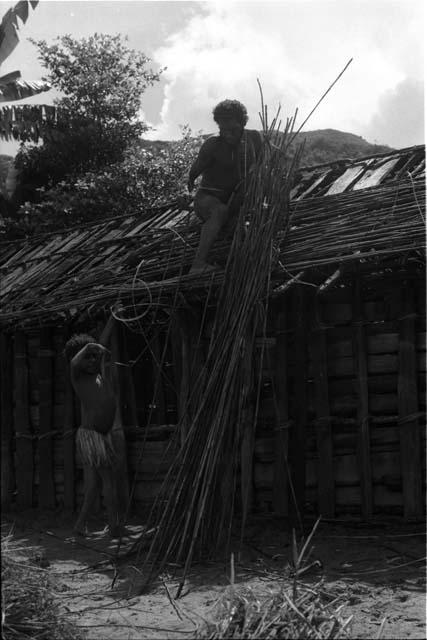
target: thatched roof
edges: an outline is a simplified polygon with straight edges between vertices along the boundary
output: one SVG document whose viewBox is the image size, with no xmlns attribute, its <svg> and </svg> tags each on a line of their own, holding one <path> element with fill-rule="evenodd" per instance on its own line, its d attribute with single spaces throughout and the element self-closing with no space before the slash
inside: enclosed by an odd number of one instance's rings
<svg viewBox="0 0 427 640">
<path fill-rule="evenodd" d="M 172 294 L 178 286 L 189 295 L 204 294 L 208 288 L 220 282 L 223 275 L 184 276 L 192 262 L 199 235 L 199 224 L 192 210 L 172 206 L 162 211 L 141 216 L 120 217 L 25 240 L 1 243 L 0 323 L 6 325 L 11 323 L 66 322 L 83 313 L 96 311 L 114 303 L 119 292 L 126 299 L 162 294 Z M 280 260 L 272 276 L 272 294 L 279 292 L 300 278 L 323 285 L 333 273 L 335 280 L 354 265 L 362 266 L 401 264 L 408 260 L 423 260 L 425 244 L 425 147 L 418 146 L 384 155 L 301 169 L 293 193 L 293 226 L 285 240 L 280 243 Z M 225 265 L 230 240 L 224 237 L 216 243 L 211 260 Z"/>
</svg>

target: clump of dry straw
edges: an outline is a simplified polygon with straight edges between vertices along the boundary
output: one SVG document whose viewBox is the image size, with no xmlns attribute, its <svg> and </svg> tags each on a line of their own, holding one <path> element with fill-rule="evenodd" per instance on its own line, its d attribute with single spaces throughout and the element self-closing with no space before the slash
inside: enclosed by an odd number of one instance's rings
<svg viewBox="0 0 427 640">
<path fill-rule="evenodd" d="M 292 567 L 291 574 L 285 577 L 273 588 L 266 593 L 264 588 L 261 592 L 249 586 L 234 586 L 234 560 L 232 555 L 231 584 L 217 603 L 212 620 L 204 621 L 197 630 L 196 637 L 200 639 L 217 640 L 228 638 L 244 638 L 249 640 L 286 638 L 291 639 L 332 639 L 347 638 L 352 617 L 342 618 L 342 611 L 347 599 L 346 589 L 327 587 L 322 579 L 313 585 L 306 585 L 298 578 L 316 563 L 307 564 L 314 547 L 309 548 L 320 519 L 319 517 L 306 541 L 302 540 L 302 547 L 299 551 L 294 530 L 292 544 Z"/>
<path fill-rule="evenodd" d="M 288 583 L 279 586 L 267 594 L 261 594 L 249 587 L 229 587 L 217 605 L 214 619 L 205 623 L 198 629 L 197 638 L 202 639 L 217 640 L 225 638 L 265 639 L 286 638 L 293 639 L 332 638 L 336 639 L 349 637 L 347 631 L 351 618 L 345 619 L 339 614 L 343 606 L 336 603 L 342 598 L 327 594 L 320 583 L 312 587 L 300 584 L 296 598 L 294 599 L 292 586 Z"/>
<path fill-rule="evenodd" d="M 5 534 L 2 530 L 1 538 L 2 609 L 1 626 L 1 640 L 23 639 L 28 638 L 40 640 L 77 640 L 83 637 L 64 617 L 56 600 L 54 594 L 56 586 L 53 579 L 48 570 L 38 566 L 35 560 L 35 549 L 20 544 L 13 536 L 11 532 Z"/>
</svg>

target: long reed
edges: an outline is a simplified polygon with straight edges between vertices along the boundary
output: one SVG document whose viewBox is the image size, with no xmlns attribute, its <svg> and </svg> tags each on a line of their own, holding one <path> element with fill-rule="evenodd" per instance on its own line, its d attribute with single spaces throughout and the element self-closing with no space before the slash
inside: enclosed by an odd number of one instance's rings
<svg viewBox="0 0 427 640">
<path fill-rule="evenodd" d="M 294 122 L 288 118 L 282 134 L 280 130 L 279 111 L 269 124 L 267 107 L 262 103 L 261 119 L 264 135 L 262 152 L 245 185 L 245 198 L 237 223 L 219 296 L 207 357 L 201 373 L 193 383 L 192 395 L 197 409 L 191 419 L 185 443 L 169 471 L 153 509 L 150 525 L 157 529 L 144 563 L 148 582 L 171 561 L 184 564 L 184 576 L 178 589 L 178 596 L 195 553 L 202 555 L 208 552 L 214 555 L 227 544 L 236 507 L 235 498 L 238 475 L 240 448 L 245 429 L 254 430 L 255 420 L 249 421 L 246 410 L 249 395 L 248 382 L 242 363 L 253 352 L 256 326 L 260 317 L 265 314 L 272 267 L 277 255 L 275 244 L 279 231 L 285 236 L 290 224 L 289 196 L 299 155 L 288 161 L 288 143 Z"/>
</svg>

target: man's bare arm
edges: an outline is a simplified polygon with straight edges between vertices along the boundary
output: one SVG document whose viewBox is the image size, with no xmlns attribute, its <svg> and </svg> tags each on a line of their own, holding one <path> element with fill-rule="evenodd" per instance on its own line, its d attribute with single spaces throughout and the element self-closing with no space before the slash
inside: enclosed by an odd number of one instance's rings
<svg viewBox="0 0 427 640">
<path fill-rule="evenodd" d="M 188 191 L 190 192 L 193 190 L 195 181 L 205 170 L 209 165 L 212 159 L 211 152 L 212 144 L 211 139 L 207 139 L 202 145 L 199 151 L 198 155 L 196 159 L 193 163 L 190 169 L 188 183 Z"/>
</svg>

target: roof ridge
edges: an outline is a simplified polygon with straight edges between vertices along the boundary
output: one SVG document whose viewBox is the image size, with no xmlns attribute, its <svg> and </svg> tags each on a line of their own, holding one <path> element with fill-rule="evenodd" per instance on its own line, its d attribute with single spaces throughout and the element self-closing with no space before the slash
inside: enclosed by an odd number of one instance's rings
<svg viewBox="0 0 427 640">
<path fill-rule="evenodd" d="M 425 149 L 425 144 L 421 144 L 419 145 L 415 145 L 395 150 L 390 150 L 389 152 L 364 156 L 355 158 L 339 159 L 333 161 L 329 161 L 324 163 L 299 167 L 297 171 L 305 171 L 323 167 L 332 166 L 338 164 L 342 164 L 347 162 L 351 164 L 356 164 L 357 162 L 372 159 L 397 155 L 400 155 L 407 152 L 418 150 Z"/>
</svg>

